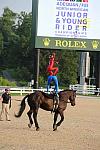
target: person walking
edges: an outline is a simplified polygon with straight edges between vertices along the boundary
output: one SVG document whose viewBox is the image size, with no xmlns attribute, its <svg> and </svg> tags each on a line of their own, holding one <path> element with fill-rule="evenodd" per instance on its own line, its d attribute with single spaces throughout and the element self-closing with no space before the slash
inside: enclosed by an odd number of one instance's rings
<svg viewBox="0 0 100 150">
<path fill-rule="evenodd" d="M 4 121 L 2 119 L 3 114 L 5 114 L 6 118 L 7 121 L 11 121 L 9 117 L 9 110 L 11 107 L 11 100 L 10 89 L 5 89 L 5 91 L 2 95 L 0 99 L 2 99 L 2 109 L 0 115 L 0 121 Z"/>
</svg>

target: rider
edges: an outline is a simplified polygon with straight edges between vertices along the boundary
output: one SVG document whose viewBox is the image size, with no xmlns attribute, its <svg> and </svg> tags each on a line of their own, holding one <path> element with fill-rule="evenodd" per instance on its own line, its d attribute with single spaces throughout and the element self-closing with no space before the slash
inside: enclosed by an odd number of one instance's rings
<svg viewBox="0 0 100 150">
<path fill-rule="evenodd" d="M 54 53 L 48 58 L 50 58 L 48 67 L 47 68 L 48 73 L 49 73 L 47 85 L 47 93 L 48 91 L 49 93 L 50 83 L 53 81 L 55 85 L 55 90 L 54 88 L 55 92 L 54 103 L 54 108 L 52 109 L 56 109 L 57 105 L 58 105 L 59 101 L 58 88 L 59 90 L 58 85 L 58 80 L 56 75 L 58 72 L 58 67 L 54 67 L 55 57 L 55 53 Z M 56 63 L 58 63 L 57 61 Z"/>
<path fill-rule="evenodd" d="M 49 73 L 47 87 L 47 93 L 49 91 L 50 85 L 50 84 L 53 80 L 55 84 L 55 91 L 57 95 L 58 93 L 58 80 L 56 75 L 58 72 L 58 67 L 54 67 L 54 63 L 56 62 L 57 63 L 59 62 L 55 61 L 55 53 L 51 53 L 53 54 L 48 58 L 50 58 L 48 67 L 47 68 L 47 72 Z"/>
</svg>

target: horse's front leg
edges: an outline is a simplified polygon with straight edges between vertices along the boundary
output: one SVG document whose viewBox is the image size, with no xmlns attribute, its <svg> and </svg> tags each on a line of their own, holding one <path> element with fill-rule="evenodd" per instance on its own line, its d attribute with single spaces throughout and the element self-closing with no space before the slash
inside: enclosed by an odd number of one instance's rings
<svg viewBox="0 0 100 150">
<path fill-rule="evenodd" d="M 32 112 L 31 108 L 27 113 L 27 114 L 29 118 L 30 124 L 29 122 L 28 126 L 30 129 L 33 123 L 33 121 L 31 117 L 32 113 Z"/>
<path fill-rule="evenodd" d="M 64 120 L 64 115 L 63 111 L 60 111 L 59 113 L 61 117 L 61 120 L 55 125 L 60 126 L 61 124 Z"/>
<path fill-rule="evenodd" d="M 36 131 L 39 131 L 39 127 L 37 119 L 37 116 L 38 110 L 34 110 L 33 115 L 35 125 L 36 129 Z"/>
<path fill-rule="evenodd" d="M 57 130 L 57 126 L 56 123 L 58 116 L 58 112 L 56 111 L 54 115 L 54 120 L 53 127 L 53 131 Z"/>
</svg>

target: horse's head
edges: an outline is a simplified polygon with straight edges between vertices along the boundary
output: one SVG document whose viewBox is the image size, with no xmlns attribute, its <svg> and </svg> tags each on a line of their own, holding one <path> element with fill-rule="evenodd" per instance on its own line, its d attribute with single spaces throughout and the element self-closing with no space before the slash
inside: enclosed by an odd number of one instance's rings
<svg viewBox="0 0 100 150">
<path fill-rule="evenodd" d="M 60 97 L 61 102 L 62 101 L 66 101 L 67 103 L 71 103 L 71 106 L 75 106 L 76 90 L 75 92 L 75 90 L 71 90 L 67 89 L 67 90 L 62 91 L 59 93 Z"/>
<path fill-rule="evenodd" d="M 69 98 L 71 105 L 71 106 L 75 106 L 75 101 L 76 95 L 76 91 L 72 90 L 71 89 Z"/>
</svg>

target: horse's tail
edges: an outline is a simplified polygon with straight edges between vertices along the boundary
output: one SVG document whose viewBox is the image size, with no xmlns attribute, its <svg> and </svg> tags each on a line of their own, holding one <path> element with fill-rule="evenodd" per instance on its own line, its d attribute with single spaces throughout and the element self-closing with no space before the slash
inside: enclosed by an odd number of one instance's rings
<svg viewBox="0 0 100 150">
<path fill-rule="evenodd" d="M 19 111 L 17 115 L 15 113 L 15 117 L 21 117 L 22 114 L 25 109 L 26 105 L 25 100 L 29 95 L 29 94 L 25 96 L 21 102 Z"/>
</svg>

